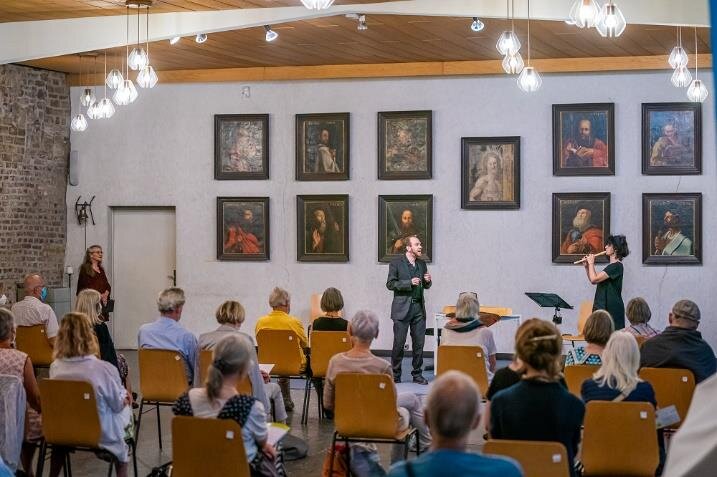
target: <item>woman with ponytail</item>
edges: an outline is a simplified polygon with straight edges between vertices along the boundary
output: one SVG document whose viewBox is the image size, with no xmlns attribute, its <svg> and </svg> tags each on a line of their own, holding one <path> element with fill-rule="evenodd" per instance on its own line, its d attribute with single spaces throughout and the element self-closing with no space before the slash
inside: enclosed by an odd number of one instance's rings
<svg viewBox="0 0 717 477">
<path fill-rule="evenodd" d="M 179 397 L 173 407 L 174 414 L 204 418 L 233 419 L 240 424 L 247 458 L 251 469 L 252 476 L 265 476 L 286 475 L 280 452 L 267 441 L 268 429 L 266 422 L 266 413 L 263 403 L 251 396 L 239 395 L 236 389 L 237 383 L 246 377 L 252 364 L 254 352 L 252 343 L 245 337 L 237 333 L 228 335 L 220 340 L 214 349 L 213 361 L 209 368 L 204 387 L 191 389 Z"/>
</svg>

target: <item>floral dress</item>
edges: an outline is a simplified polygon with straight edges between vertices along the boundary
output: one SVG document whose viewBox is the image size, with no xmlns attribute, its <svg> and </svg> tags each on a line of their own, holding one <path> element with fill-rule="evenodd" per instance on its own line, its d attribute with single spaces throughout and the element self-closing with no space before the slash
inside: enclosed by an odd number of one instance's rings
<svg viewBox="0 0 717 477">
<path fill-rule="evenodd" d="M 0 349 L 0 374 L 5 374 L 18 377 L 24 384 L 24 369 L 28 356 L 26 353 L 13 349 Z M 41 415 L 28 405 L 26 409 L 25 436 L 25 440 L 30 441 L 36 440 L 42 437 Z"/>
</svg>

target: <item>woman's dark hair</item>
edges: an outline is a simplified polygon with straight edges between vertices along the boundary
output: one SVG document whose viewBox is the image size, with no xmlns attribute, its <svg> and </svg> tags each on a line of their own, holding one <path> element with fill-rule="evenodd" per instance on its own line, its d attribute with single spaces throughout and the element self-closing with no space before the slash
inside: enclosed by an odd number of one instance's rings
<svg viewBox="0 0 717 477">
<path fill-rule="evenodd" d="M 630 254 L 626 238 L 624 235 L 609 235 L 606 241 L 606 244 L 611 245 L 614 249 L 617 256 L 620 259 L 627 257 Z"/>
</svg>

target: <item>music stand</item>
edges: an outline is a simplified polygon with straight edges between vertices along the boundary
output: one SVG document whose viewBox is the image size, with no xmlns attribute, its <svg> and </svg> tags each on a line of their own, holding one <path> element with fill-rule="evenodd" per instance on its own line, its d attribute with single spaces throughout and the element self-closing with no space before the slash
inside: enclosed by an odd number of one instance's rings
<svg viewBox="0 0 717 477">
<path fill-rule="evenodd" d="M 541 307 L 550 307 L 555 309 L 552 320 L 556 325 L 562 323 L 562 318 L 560 314 L 560 309 L 573 309 L 573 307 L 555 293 L 544 293 L 526 292 L 525 294 L 532 300 Z"/>
</svg>

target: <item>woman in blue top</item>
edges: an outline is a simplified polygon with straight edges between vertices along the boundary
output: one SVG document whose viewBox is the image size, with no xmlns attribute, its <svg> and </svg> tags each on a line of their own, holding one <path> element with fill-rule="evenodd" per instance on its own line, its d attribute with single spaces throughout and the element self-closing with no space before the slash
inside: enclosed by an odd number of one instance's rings
<svg viewBox="0 0 717 477">
<path fill-rule="evenodd" d="M 600 273 L 595 270 L 595 254 L 585 255 L 584 264 L 588 279 L 593 284 L 597 285 L 593 305 L 593 311 L 601 309 L 608 311 L 613 319 L 616 331 L 625 327 L 624 314 L 624 303 L 621 296 L 623 277 L 623 267 L 622 260 L 629 255 L 629 251 L 625 235 L 610 235 L 606 241 L 605 250 L 610 262 Z"/>
</svg>

